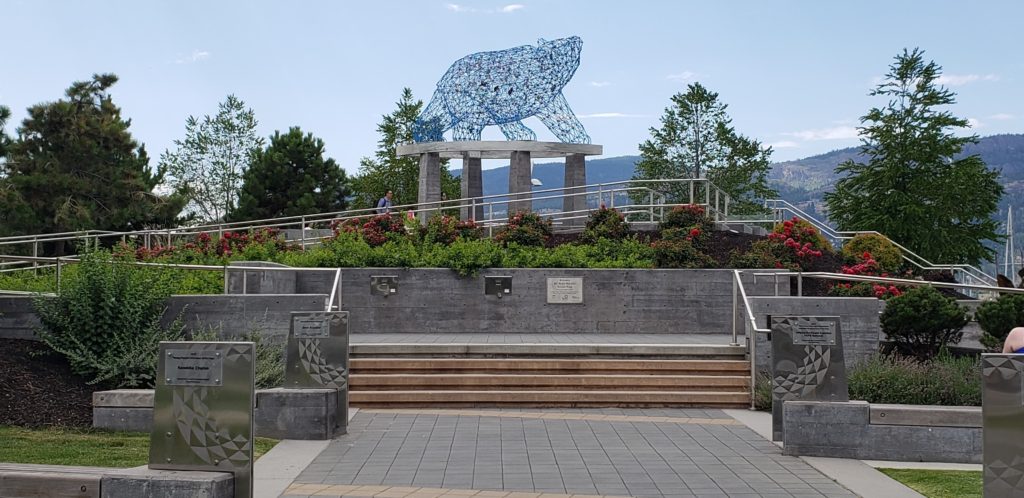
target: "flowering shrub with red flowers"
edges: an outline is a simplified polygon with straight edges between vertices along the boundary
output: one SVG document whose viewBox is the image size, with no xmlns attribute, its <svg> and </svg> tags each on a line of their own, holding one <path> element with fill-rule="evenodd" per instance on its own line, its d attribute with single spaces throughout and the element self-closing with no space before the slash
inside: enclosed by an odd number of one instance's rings
<svg viewBox="0 0 1024 498">
<path fill-rule="evenodd" d="M 893 285 L 886 285 L 870 282 L 855 282 L 853 283 L 837 283 L 832 285 L 827 293 L 831 296 L 850 297 L 876 297 L 880 299 L 887 299 L 900 296 L 904 291 Z M 869 252 L 864 252 L 856 264 L 842 266 L 841 273 L 849 275 L 862 275 L 888 277 L 888 273 L 881 272 L 878 263 Z"/>
<path fill-rule="evenodd" d="M 510 217 L 507 226 L 493 236 L 494 240 L 505 247 L 510 243 L 515 243 L 521 246 L 544 246 L 552 235 L 552 221 L 543 219 L 539 214 L 528 211 L 521 211 L 515 213 Z"/>
<path fill-rule="evenodd" d="M 287 251 L 292 249 L 284 240 L 277 228 L 261 228 L 244 232 L 224 232 L 216 239 L 206 232 L 197 234 L 193 241 L 178 246 L 157 244 L 149 247 L 136 247 L 122 242 L 114 251 L 114 255 L 132 257 L 139 261 L 149 261 L 173 257 L 177 260 L 192 262 L 203 262 L 215 258 L 229 258 L 236 256 L 249 255 L 253 259 L 263 259 L 274 253 Z"/>
<path fill-rule="evenodd" d="M 335 220 L 331 222 L 331 228 L 334 232 L 336 238 L 339 233 L 356 233 L 372 247 L 380 246 L 395 238 L 402 237 L 406 234 L 405 223 L 398 214 L 381 214 L 368 218 L 354 218 L 343 221 Z"/>
<path fill-rule="evenodd" d="M 809 223 L 796 217 L 775 226 L 772 233 L 766 239 L 753 243 L 748 251 L 744 253 L 734 251 L 730 257 L 730 265 L 737 268 L 771 268 L 788 269 L 794 271 L 806 271 L 814 261 L 821 258 L 825 252 L 832 252 L 831 244 Z"/>
<path fill-rule="evenodd" d="M 713 222 L 706 216 L 706 212 L 702 205 L 679 205 L 667 213 L 659 225 L 661 232 L 661 239 L 671 241 L 676 240 L 689 242 L 698 250 L 703 251 L 707 249 L 714 226 Z"/>
<path fill-rule="evenodd" d="M 692 238 L 664 238 L 652 243 L 651 247 L 654 251 L 655 265 L 659 268 L 706 268 L 713 267 L 715 263 L 714 259 L 699 249 L 694 243 Z"/>
<path fill-rule="evenodd" d="M 598 210 L 591 213 L 581 236 L 581 241 L 587 243 L 595 243 L 598 239 L 621 240 L 628 234 L 628 226 L 623 215 L 618 211 L 613 208 L 609 209 L 602 204 Z"/>
<path fill-rule="evenodd" d="M 476 240 L 481 238 L 482 234 L 482 229 L 472 220 L 461 221 L 456 217 L 448 215 L 435 215 L 429 219 L 427 225 L 420 229 L 422 240 L 427 243 L 450 244 L 461 238 L 469 240 Z"/>
</svg>

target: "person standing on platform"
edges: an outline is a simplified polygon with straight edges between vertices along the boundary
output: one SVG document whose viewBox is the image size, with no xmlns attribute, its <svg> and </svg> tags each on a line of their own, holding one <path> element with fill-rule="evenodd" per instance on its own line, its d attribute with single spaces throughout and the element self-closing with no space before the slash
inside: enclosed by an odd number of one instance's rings
<svg viewBox="0 0 1024 498">
<path fill-rule="evenodd" d="M 377 214 L 386 214 L 390 213 L 391 208 L 392 204 L 392 199 L 393 195 L 392 191 L 388 190 L 385 195 L 385 196 L 380 199 L 377 204 Z"/>
</svg>

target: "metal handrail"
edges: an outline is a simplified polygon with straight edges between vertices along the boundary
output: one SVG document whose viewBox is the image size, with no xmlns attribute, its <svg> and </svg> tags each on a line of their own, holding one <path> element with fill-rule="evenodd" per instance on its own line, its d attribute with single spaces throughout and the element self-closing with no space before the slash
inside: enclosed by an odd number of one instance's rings
<svg viewBox="0 0 1024 498">
<path fill-rule="evenodd" d="M 996 279 L 975 266 L 967 264 L 935 264 L 881 233 L 876 231 L 842 231 L 836 230 L 805 212 L 787 201 L 781 199 L 765 200 L 765 207 L 773 210 L 778 216 L 773 222 L 778 222 L 786 217 L 781 216 L 783 210 L 788 210 L 810 223 L 831 238 L 837 241 L 846 241 L 858 235 L 869 234 L 881 236 L 900 249 L 904 259 L 920 269 L 925 270 L 951 271 L 955 273 L 959 271 L 972 279 L 994 285 L 996 284 Z"/>
<path fill-rule="evenodd" d="M 738 344 L 737 339 L 738 330 L 736 316 L 738 311 L 737 306 L 737 291 L 746 311 L 747 317 L 750 323 L 751 333 L 744 333 L 748 344 L 748 353 L 750 365 L 750 398 L 751 410 L 755 410 L 755 404 L 756 380 L 757 375 L 756 368 L 756 333 L 769 333 L 770 329 L 761 328 L 757 326 L 756 319 L 752 311 L 741 277 L 742 270 L 733 270 L 733 325 L 732 336 L 733 344 Z"/>
</svg>

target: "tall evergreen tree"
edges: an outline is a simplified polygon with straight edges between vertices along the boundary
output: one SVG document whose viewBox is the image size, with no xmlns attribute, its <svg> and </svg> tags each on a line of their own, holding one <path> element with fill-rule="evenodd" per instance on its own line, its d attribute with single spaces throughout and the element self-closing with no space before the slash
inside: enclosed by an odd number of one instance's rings
<svg viewBox="0 0 1024 498">
<path fill-rule="evenodd" d="M 0 222 L 7 233 L 44 233 L 91 229 L 121 231 L 173 225 L 184 204 L 184 199 L 177 195 L 161 196 L 152 191 L 162 181 L 163 171 L 152 172 L 148 165 L 149 159 L 144 148 L 133 139 L 129 131 L 130 121 L 122 118 L 120 108 L 114 104 L 107 90 L 118 81 L 114 74 L 93 75 L 90 81 L 76 82 L 67 90 L 65 99 L 30 107 L 14 141 L 9 146 L 4 189 L 0 194 Z"/>
<path fill-rule="evenodd" d="M 395 205 L 415 204 L 418 200 L 419 163 L 415 157 L 396 157 L 396 145 L 413 142 L 412 127 L 424 104 L 422 100 L 415 100 L 410 88 L 405 88 L 395 110 L 390 114 L 384 115 L 377 128 L 380 138 L 374 159 L 364 157 L 360 163 L 360 173 L 352 180 L 354 193 L 353 208 L 373 208 L 379 199 L 390 189 L 394 194 L 393 201 Z M 450 199 L 461 198 L 459 180 L 451 175 L 447 168 L 447 160 L 442 160 L 442 192 Z"/>
<path fill-rule="evenodd" d="M 758 201 L 777 195 L 767 184 L 767 174 L 770 169 L 771 148 L 736 132 L 726 111 L 727 105 L 719 101 L 718 94 L 697 83 L 689 84 L 686 92 L 674 95 L 662 118 L 660 128 L 651 128 L 651 138 L 640 144 L 641 158 L 636 165 L 635 179 L 706 178 L 730 195 L 733 201 L 729 212 L 738 213 L 751 213 L 763 210 Z M 689 200 L 689 186 L 664 184 L 654 187 L 663 190 L 674 202 Z M 703 201 L 703 191 L 695 192 L 697 200 Z"/>
<path fill-rule="evenodd" d="M 2 160 L 6 157 L 9 140 L 5 128 L 7 120 L 9 119 L 11 114 L 8 107 L 0 105 L 0 175 L 1 177 L 3 172 L 2 165 Z"/>
<path fill-rule="evenodd" d="M 344 210 L 346 206 L 346 197 L 350 195 L 348 183 L 345 173 L 332 158 L 324 158 L 324 142 L 310 133 L 304 135 L 299 127 L 293 127 L 285 134 L 276 131 L 266 149 L 259 150 L 254 154 L 252 163 L 243 175 L 238 207 L 231 215 L 231 220 L 248 220 L 300 215 Z"/>
<path fill-rule="evenodd" d="M 876 230 L 935 263 L 973 263 L 991 259 L 994 253 L 982 242 L 998 240 L 997 223 L 991 218 L 1003 193 L 997 171 L 990 169 L 978 155 L 959 157 L 965 145 L 977 143 L 977 136 L 955 136 L 956 130 L 969 128 L 968 121 L 938 107 L 955 104 L 955 93 L 937 84 L 942 69 L 933 61 L 925 62 L 923 50 L 904 50 L 890 67 L 885 79 L 869 94 L 887 99 L 886 106 L 873 108 L 861 119 L 862 154 L 868 157 L 867 163 L 847 161 L 837 167 L 836 172 L 846 175 L 837 182 L 834 191 L 825 195 L 830 217 L 843 230 Z"/>
<path fill-rule="evenodd" d="M 186 194 L 190 200 L 186 210 L 202 221 L 221 221 L 236 208 L 242 175 L 250 163 L 253 153 L 263 146 L 263 139 L 256 134 L 257 121 L 252 109 L 246 107 L 245 103 L 233 95 L 228 95 L 225 101 L 218 106 L 218 113 L 214 116 L 206 115 L 201 120 L 191 116 L 187 120 L 184 140 L 174 140 L 175 152 L 164 151 L 159 162 L 167 171 L 170 185 Z"/>
</svg>

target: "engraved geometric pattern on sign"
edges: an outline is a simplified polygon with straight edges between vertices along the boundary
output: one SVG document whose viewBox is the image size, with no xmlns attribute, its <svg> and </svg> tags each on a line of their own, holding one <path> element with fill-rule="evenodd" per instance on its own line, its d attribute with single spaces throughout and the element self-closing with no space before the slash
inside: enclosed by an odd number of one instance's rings
<svg viewBox="0 0 1024 498">
<path fill-rule="evenodd" d="M 825 379 L 830 364 L 831 348 L 820 346 L 805 346 L 803 364 L 793 372 L 783 375 L 779 375 L 774 378 L 774 387 L 773 391 L 776 399 L 787 400 L 794 399 L 812 393 Z"/>
<path fill-rule="evenodd" d="M 219 422 L 210 415 L 210 411 L 205 401 L 210 389 L 206 387 L 183 386 L 173 388 L 172 412 L 179 432 L 194 454 L 208 464 L 221 465 L 227 468 L 243 468 L 250 465 L 249 456 L 251 442 L 246 434 L 231 435 L 229 431 L 221 428 Z M 232 345 L 225 355 L 226 361 L 233 363 L 241 359 L 247 362 L 252 362 L 251 349 Z M 209 349 L 216 347 L 212 345 Z"/>
<path fill-rule="evenodd" d="M 1010 464 L 997 459 L 990 464 L 985 466 L 985 492 L 996 492 L 1007 488 L 1017 491 L 1024 491 L 1024 460 L 1019 456 L 1015 456 Z"/>
<path fill-rule="evenodd" d="M 344 367 L 337 367 L 327 364 L 319 346 L 320 342 L 318 339 L 304 339 L 298 341 L 299 356 L 300 362 L 305 372 L 309 374 L 312 379 L 323 386 L 333 388 L 342 388 L 346 387 L 347 383 L 345 376 L 347 372 Z"/>
<path fill-rule="evenodd" d="M 983 357 L 983 367 L 982 369 L 983 377 L 988 378 L 998 374 L 1002 380 L 1011 380 L 1019 375 L 1024 367 L 1024 362 L 1015 358 L 1010 358 L 998 356 Z"/>
</svg>

